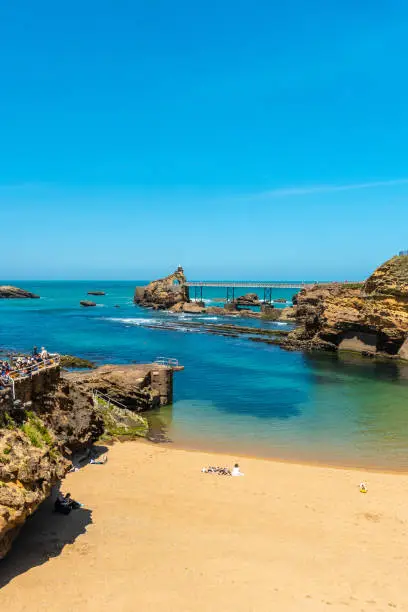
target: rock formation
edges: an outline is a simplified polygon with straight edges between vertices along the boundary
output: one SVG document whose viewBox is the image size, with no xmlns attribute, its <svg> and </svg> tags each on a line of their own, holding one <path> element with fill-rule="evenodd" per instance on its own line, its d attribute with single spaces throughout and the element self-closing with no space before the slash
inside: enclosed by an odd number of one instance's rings
<svg viewBox="0 0 408 612">
<path fill-rule="evenodd" d="M 95 363 L 89 360 L 80 357 L 69 355 L 60 355 L 60 363 L 61 367 L 65 368 L 84 369 L 92 369 L 95 367 Z"/>
<path fill-rule="evenodd" d="M 12 286 L 0 285 L 0 299 L 15 299 L 19 298 L 34 299 L 39 299 L 40 296 L 23 289 Z"/>
<path fill-rule="evenodd" d="M 0 560 L 4 557 L 25 521 L 37 508 L 44 499 L 49 496 L 51 489 L 66 473 L 69 463 L 54 447 L 54 438 L 50 436 L 46 443 L 44 439 L 46 435 L 40 433 L 41 426 L 33 423 L 33 419 L 27 422 L 26 432 L 19 428 L 12 428 L 11 419 L 9 419 L 7 428 L 0 429 Z"/>
<path fill-rule="evenodd" d="M 408 316 L 408 256 L 396 256 L 380 266 L 363 284 L 343 284 L 317 285 L 301 290 L 294 299 L 298 327 L 289 334 L 285 342 L 287 348 L 316 348 L 330 350 L 351 350 L 373 355 L 377 354 L 407 358 Z"/>
<path fill-rule="evenodd" d="M 71 453 L 85 448 L 93 444 L 103 432 L 103 419 L 94 408 L 92 397 L 61 379 L 59 368 L 55 367 L 45 370 L 39 371 L 30 378 L 26 378 L 15 381 L 15 399 L 10 388 L 0 390 L 0 559 L 5 555 L 26 519 L 50 493 L 51 489 L 65 474 L 71 465 L 67 459 Z"/>
<path fill-rule="evenodd" d="M 173 382 L 173 368 L 156 364 L 132 366 L 103 366 L 90 372 L 61 372 L 58 365 L 35 371 L 32 375 L 14 380 L 14 398 L 12 386 L 0 389 L 0 559 L 6 554 L 19 530 L 27 518 L 50 493 L 53 486 L 63 478 L 71 464 L 69 460 L 73 453 L 83 452 L 102 436 L 106 430 L 108 435 L 148 435 L 148 425 L 146 419 L 137 413 L 142 410 L 155 408 L 172 402 Z M 131 410 L 123 409 L 102 399 L 101 405 L 94 401 L 93 390 L 99 390 Z"/>
<path fill-rule="evenodd" d="M 181 312 L 193 314 L 200 314 L 206 312 L 206 309 L 202 303 L 192 302 L 179 302 L 170 308 L 170 312 Z"/>
<path fill-rule="evenodd" d="M 239 306 L 259 306 L 261 302 L 260 303 L 259 296 L 255 293 L 248 293 L 244 295 L 239 297 L 235 300 L 235 303 Z"/>
<path fill-rule="evenodd" d="M 90 295 L 98 296 L 102 296 L 106 295 L 106 293 L 102 291 L 88 291 L 87 294 Z"/>
<path fill-rule="evenodd" d="M 96 306 L 96 303 L 92 301 L 86 300 L 81 300 L 80 303 L 81 306 L 86 307 L 92 307 Z"/>
<path fill-rule="evenodd" d="M 168 309 L 179 303 L 189 302 L 189 296 L 188 287 L 185 286 L 186 280 L 183 269 L 180 265 L 175 272 L 164 278 L 152 282 L 148 285 L 144 287 L 136 287 L 134 298 L 135 303 L 145 307 L 151 307 L 157 309 Z"/>
<path fill-rule="evenodd" d="M 172 403 L 172 393 L 173 387 L 172 383 L 173 373 L 171 369 L 153 364 L 142 364 L 138 365 L 107 365 L 99 367 L 89 372 L 71 372 L 63 374 L 65 380 L 88 395 L 94 389 L 107 395 L 127 408 L 136 411 L 149 410 Z"/>
</svg>

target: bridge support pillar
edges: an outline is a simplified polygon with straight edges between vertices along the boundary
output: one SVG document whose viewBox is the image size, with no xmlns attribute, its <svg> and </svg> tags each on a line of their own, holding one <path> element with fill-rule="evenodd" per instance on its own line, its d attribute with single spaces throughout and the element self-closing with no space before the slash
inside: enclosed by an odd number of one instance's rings
<svg viewBox="0 0 408 612">
<path fill-rule="evenodd" d="M 227 303 L 231 301 L 232 302 L 236 301 L 235 300 L 235 288 L 233 287 L 227 287 L 227 294 L 226 299 Z"/>
<path fill-rule="evenodd" d="M 264 300 L 263 300 L 266 305 L 266 303 L 271 304 L 272 302 L 272 288 L 264 288 Z"/>
</svg>

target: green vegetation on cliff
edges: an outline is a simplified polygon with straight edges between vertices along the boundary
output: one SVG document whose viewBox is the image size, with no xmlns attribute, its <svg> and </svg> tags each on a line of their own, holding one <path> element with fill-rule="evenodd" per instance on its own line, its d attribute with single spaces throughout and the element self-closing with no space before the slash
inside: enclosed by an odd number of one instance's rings
<svg viewBox="0 0 408 612">
<path fill-rule="evenodd" d="M 120 408 L 98 396 L 95 401 L 96 408 L 102 417 L 104 422 L 104 432 L 101 438 L 103 440 L 110 440 L 114 438 L 123 437 L 130 439 L 136 437 L 146 437 L 149 429 L 148 423 L 146 419 L 140 415 L 124 408 Z"/>
</svg>

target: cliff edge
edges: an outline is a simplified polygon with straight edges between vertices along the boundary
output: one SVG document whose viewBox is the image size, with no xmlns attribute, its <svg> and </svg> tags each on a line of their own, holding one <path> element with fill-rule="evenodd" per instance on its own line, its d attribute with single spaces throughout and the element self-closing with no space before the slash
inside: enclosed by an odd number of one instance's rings
<svg viewBox="0 0 408 612">
<path fill-rule="evenodd" d="M 59 367 L 40 370 L 34 375 L 14 382 L 15 398 L 11 387 L 0 389 L 0 559 L 6 554 L 25 521 L 49 495 L 53 486 L 62 479 L 70 467 L 69 457 L 74 452 L 91 446 L 103 432 L 103 420 L 94 407 L 92 396 L 61 379 Z"/>
<path fill-rule="evenodd" d="M 288 335 L 283 344 L 287 348 L 294 348 L 356 351 L 364 354 L 393 356 L 408 359 L 408 256 L 396 256 L 383 264 L 362 284 L 345 284 L 315 285 L 309 288 L 302 289 L 294 299 L 297 328 Z"/>
</svg>

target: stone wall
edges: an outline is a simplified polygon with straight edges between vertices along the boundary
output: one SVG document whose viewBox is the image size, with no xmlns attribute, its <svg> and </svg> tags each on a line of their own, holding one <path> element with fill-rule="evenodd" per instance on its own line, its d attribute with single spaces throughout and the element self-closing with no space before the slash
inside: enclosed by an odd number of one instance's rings
<svg viewBox="0 0 408 612">
<path fill-rule="evenodd" d="M 48 396 L 55 394 L 60 378 L 60 366 L 53 367 L 33 372 L 32 375 L 15 381 L 14 386 L 15 396 L 13 399 L 13 391 L 11 385 L 0 391 L 0 411 L 11 411 L 21 409 L 29 409 L 42 411 L 44 402 Z"/>
</svg>

